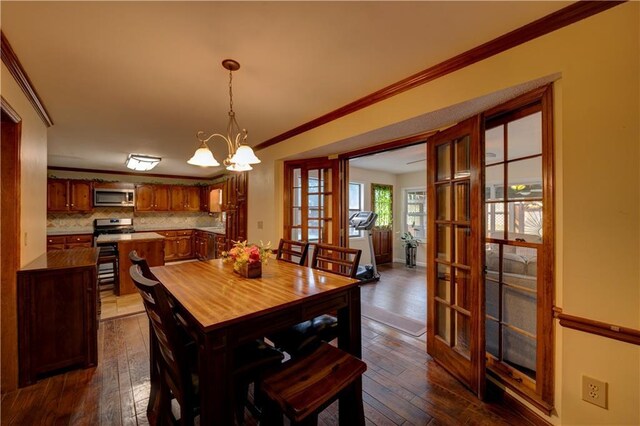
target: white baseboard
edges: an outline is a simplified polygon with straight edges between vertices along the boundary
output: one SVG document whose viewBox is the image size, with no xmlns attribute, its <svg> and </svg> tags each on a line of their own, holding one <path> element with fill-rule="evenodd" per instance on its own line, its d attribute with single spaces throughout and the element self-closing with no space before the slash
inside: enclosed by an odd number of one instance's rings
<svg viewBox="0 0 640 426">
<path fill-rule="evenodd" d="M 406 263 L 406 259 L 404 258 L 394 258 L 393 261 L 395 263 L 400 263 L 404 264 Z M 420 262 L 416 261 L 416 266 L 426 267 L 426 263 L 424 262 Z"/>
</svg>

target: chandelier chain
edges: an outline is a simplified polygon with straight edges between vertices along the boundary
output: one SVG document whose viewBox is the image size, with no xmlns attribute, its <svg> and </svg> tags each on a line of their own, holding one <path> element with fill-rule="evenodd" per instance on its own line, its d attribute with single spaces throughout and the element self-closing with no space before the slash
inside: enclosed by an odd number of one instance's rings
<svg viewBox="0 0 640 426">
<path fill-rule="evenodd" d="M 232 72 L 230 69 L 229 74 L 229 90 L 230 108 L 230 112 L 233 112 L 233 102 L 232 83 Z"/>
</svg>

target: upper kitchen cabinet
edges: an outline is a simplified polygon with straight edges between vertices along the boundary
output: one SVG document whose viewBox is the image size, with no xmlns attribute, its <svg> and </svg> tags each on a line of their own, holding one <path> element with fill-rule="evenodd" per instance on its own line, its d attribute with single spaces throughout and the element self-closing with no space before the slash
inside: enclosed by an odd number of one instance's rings
<svg viewBox="0 0 640 426">
<path fill-rule="evenodd" d="M 135 200 L 135 210 L 140 212 L 151 211 L 168 211 L 170 206 L 169 205 L 170 195 L 169 186 L 165 185 L 142 184 L 140 185 L 136 185 L 135 189 L 136 193 Z"/>
<path fill-rule="evenodd" d="M 93 186 L 91 181 L 60 179 L 48 179 L 47 188 L 47 210 L 50 212 L 87 212 L 93 210 L 92 195 Z"/>
<path fill-rule="evenodd" d="M 201 211 L 213 213 L 223 211 L 223 189 L 225 185 L 224 183 L 220 183 L 209 186 L 202 187 L 201 192 Z"/>
<path fill-rule="evenodd" d="M 186 186 L 172 185 L 170 191 L 170 210 L 175 211 L 200 211 L 200 187 L 196 186 Z"/>
</svg>

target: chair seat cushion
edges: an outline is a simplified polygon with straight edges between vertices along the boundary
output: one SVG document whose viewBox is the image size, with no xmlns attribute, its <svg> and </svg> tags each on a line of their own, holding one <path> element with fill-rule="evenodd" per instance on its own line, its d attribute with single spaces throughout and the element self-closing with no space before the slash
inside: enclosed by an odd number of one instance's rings
<svg viewBox="0 0 640 426">
<path fill-rule="evenodd" d="M 265 370 L 279 365 L 284 358 L 282 353 L 261 340 L 255 340 L 241 346 L 236 349 L 235 356 L 235 363 L 234 374 L 250 378 L 255 376 Z"/>
<path fill-rule="evenodd" d="M 318 347 L 322 341 L 328 342 L 337 338 L 338 326 L 337 318 L 330 315 L 322 315 L 295 325 L 287 329 L 269 336 L 269 338 L 277 347 L 281 348 L 293 357 L 295 357 L 310 353 Z"/>
</svg>

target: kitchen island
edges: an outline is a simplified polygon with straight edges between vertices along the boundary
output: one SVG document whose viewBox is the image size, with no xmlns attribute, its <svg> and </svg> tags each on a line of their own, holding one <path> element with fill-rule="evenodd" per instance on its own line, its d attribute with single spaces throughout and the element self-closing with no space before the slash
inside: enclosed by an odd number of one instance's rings
<svg viewBox="0 0 640 426">
<path fill-rule="evenodd" d="M 129 258 L 129 254 L 132 250 L 136 250 L 139 256 L 145 258 L 150 266 L 160 266 L 164 265 L 164 241 L 165 237 L 155 232 L 138 232 L 140 233 L 122 234 L 110 234 L 98 236 L 95 244 L 116 243 L 118 252 L 118 260 L 119 282 L 114 286 L 114 291 L 117 296 L 133 293 L 137 291 L 134 284 L 129 275 L 129 269 L 132 264 Z"/>
</svg>

